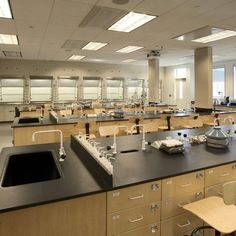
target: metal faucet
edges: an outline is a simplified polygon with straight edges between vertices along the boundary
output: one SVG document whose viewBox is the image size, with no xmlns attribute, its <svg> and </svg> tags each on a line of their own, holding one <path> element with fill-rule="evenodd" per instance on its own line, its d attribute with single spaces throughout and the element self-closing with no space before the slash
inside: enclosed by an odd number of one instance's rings
<svg viewBox="0 0 236 236">
<path fill-rule="evenodd" d="M 230 123 L 230 129 L 228 131 L 228 135 L 231 137 L 233 137 L 234 133 L 234 128 L 233 124 L 234 126 L 234 121 L 233 117 L 229 116 L 224 118 L 224 123 L 228 120 Z"/>
<path fill-rule="evenodd" d="M 128 126 L 117 126 L 113 129 L 113 133 L 114 137 L 113 135 L 114 139 L 113 144 L 111 147 L 113 150 L 113 154 L 117 154 L 117 150 L 116 135 L 116 131 L 121 128 L 125 128 L 127 133 L 128 133 Z"/>
<path fill-rule="evenodd" d="M 146 147 L 145 134 L 146 133 L 145 128 L 143 125 L 134 125 L 131 127 L 131 131 L 133 135 L 134 128 L 137 127 L 142 127 L 143 130 L 142 135 L 142 145 L 141 146 L 142 150 L 146 150 Z"/>
<path fill-rule="evenodd" d="M 64 160 L 66 157 L 66 155 L 63 144 L 63 134 L 61 130 L 46 130 L 44 131 L 37 131 L 32 134 L 32 141 L 35 142 L 35 136 L 36 134 L 45 133 L 49 133 L 58 132 L 60 135 L 60 141 L 59 156 L 59 161 L 64 161 Z"/>
</svg>

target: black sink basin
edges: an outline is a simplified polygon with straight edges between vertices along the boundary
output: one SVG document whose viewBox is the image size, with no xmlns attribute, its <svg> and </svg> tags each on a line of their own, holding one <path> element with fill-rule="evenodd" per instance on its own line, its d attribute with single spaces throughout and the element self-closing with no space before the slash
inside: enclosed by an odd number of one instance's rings
<svg viewBox="0 0 236 236">
<path fill-rule="evenodd" d="M 39 118 L 35 117 L 36 118 L 20 118 L 18 123 L 21 124 L 35 123 L 39 123 Z"/>
<path fill-rule="evenodd" d="M 39 182 L 52 180 L 57 179 L 61 177 L 58 167 L 52 154 L 50 151 L 45 151 L 43 152 L 38 152 L 12 155 L 10 156 L 3 176 L 2 187 L 7 187 L 20 185 Z"/>
</svg>

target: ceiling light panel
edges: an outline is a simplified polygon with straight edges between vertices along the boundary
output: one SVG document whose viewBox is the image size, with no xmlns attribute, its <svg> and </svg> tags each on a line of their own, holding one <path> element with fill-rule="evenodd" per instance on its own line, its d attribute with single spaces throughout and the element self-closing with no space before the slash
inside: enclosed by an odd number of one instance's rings
<svg viewBox="0 0 236 236">
<path fill-rule="evenodd" d="M 138 50 L 143 48 L 144 47 L 134 46 L 129 46 L 125 47 L 116 51 L 116 52 L 123 53 L 130 53 Z"/>
<path fill-rule="evenodd" d="M 22 56 L 21 52 L 13 51 L 3 51 L 3 54 L 7 57 L 21 58 Z"/>
<path fill-rule="evenodd" d="M 127 11 L 122 10 L 118 9 L 100 6 L 96 5 L 97 6 L 94 6 L 83 20 L 79 25 L 79 27 L 95 27 L 99 28 L 106 29 L 113 24 L 123 17 L 123 16 L 127 14 Z"/>
<path fill-rule="evenodd" d="M 135 29 L 156 18 L 156 16 L 149 15 L 138 13 L 132 12 L 130 12 L 122 18 L 110 27 L 107 29 L 110 30 L 124 32 L 130 32 Z"/>
<path fill-rule="evenodd" d="M 236 35 L 236 31 L 225 30 L 225 29 L 214 27 L 209 26 L 205 26 L 205 27 L 200 28 L 190 32 L 186 33 L 175 38 L 173 38 L 182 41 L 189 41 L 201 43 L 207 43 L 230 37 L 234 36 Z"/>
<path fill-rule="evenodd" d="M 12 15 L 9 2 L 8 0 L 1 0 L 0 3 L 0 17 L 3 18 L 8 18 L 12 19 Z"/>
<path fill-rule="evenodd" d="M 85 58 L 85 56 L 77 55 L 73 55 L 67 59 L 70 60 L 80 60 L 84 58 Z"/>
<path fill-rule="evenodd" d="M 127 63 L 135 62 L 137 60 L 131 59 L 125 59 L 127 60 L 123 60 L 122 62 Z"/>
<path fill-rule="evenodd" d="M 94 42 L 90 42 L 81 49 L 83 50 L 98 50 L 107 45 L 107 43 Z"/>
<path fill-rule="evenodd" d="M 230 37 L 235 36 L 236 36 L 236 31 L 225 30 L 208 36 L 203 37 L 198 39 L 192 40 L 193 42 L 206 43 L 207 43 L 219 40 Z"/>
<path fill-rule="evenodd" d="M 4 34 L 0 34 L 0 44 L 16 45 L 20 44 L 18 43 L 18 39 L 16 35 L 10 35 Z"/>
</svg>

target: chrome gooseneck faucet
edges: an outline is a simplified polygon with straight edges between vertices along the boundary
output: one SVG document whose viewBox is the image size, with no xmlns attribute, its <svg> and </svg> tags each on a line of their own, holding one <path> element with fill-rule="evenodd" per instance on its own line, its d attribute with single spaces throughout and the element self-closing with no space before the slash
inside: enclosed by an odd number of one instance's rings
<svg viewBox="0 0 236 236">
<path fill-rule="evenodd" d="M 117 154 L 117 146 L 116 139 L 116 135 L 117 129 L 118 131 L 121 127 L 122 128 L 126 129 L 127 134 L 128 132 L 128 127 L 126 126 L 116 126 L 113 130 L 114 140 L 113 138 L 114 142 L 113 140 L 113 145 L 111 147 L 113 150 L 113 154 Z"/>
<path fill-rule="evenodd" d="M 51 133 L 56 132 L 60 134 L 60 141 L 59 156 L 59 161 L 64 161 L 64 160 L 66 157 L 66 155 L 63 144 L 63 134 L 61 130 L 46 130 L 44 131 L 37 131 L 32 134 L 32 141 L 35 142 L 35 138 L 36 134 L 45 133 Z"/>
<path fill-rule="evenodd" d="M 134 128 L 138 127 L 142 127 L 143 130 L 142 135 L 143 133 L 142 138 L 142 143 L 141 148 L 142 150 L 146 150 L 146 147 L 145 134 L 146 133 L 145 128 L 143 125 L 134 125 L 131 127 L 131 131 L 133 135 Z"/>
</svg>

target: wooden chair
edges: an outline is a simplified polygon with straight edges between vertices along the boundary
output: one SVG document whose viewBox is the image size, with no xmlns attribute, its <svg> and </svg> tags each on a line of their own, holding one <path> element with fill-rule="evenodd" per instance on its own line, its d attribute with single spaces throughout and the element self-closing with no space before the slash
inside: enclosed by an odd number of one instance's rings
<svg viewBox="0 0 236 236">
<path fill-rule="evenodd" d="M 190 116 L 188 120 L 186 125 L 183 126 L 183 128 L 189 129 L 198 128 L 203 126 L 203 121 L 199 118 L 199 114 L 195 114 L 191 116 Z"/>
<path fill-rule="evenodd" d="M 100 136 L 103 137 L 108 137 L 114 135 L 114 128 L 117 126 L 115 125 L 112 125 L 108 126 L 101 126 L 98 128 Z M 115 134 L 118 135 L 119 131 L 119 129 L 116 129 L 116 130 Z"/>
<path fill-rule="evenodd" d="M 149 133 L 147 132 L 157 132 L 158 130 L 158 123 L 156 122 L 149 122 L 151 123 L 147 123 L 143 124 L 145 131 L 145 132 Z M 142 133 L 142 130 L 141 131 Z"/>
<path fill-rule="evenodd" d="M 210 197 L 191 203 L 184 205 L 183 208 L 191 212 L 206 222 L 210 226 L 203 226 L 199 227 L 192 231 L 191 236 L 195 236 L 198 235 L 199 231 L 204 229 L 208 229 L 210 228 L 215 229 L 215 236 L 220 236 L 221 233 L 226 234 L 233 236 L 235 235 L 236 227 L 236 181 L 232 181 L 224 184 L 223 187 L 223 198 L 215 196 Z"/>
<path fill-rule="evenodd" d="M 161 118 L 166 124 L 167 125 L 161 125 L 158 127 L 160 131 L 165 131 L 172 130 L 173 128 L 171 125 L 171 117 L 173 117 L 173 114 L 163 114 L 162 113 Z"/>
</svg>

